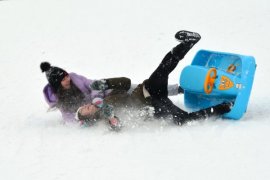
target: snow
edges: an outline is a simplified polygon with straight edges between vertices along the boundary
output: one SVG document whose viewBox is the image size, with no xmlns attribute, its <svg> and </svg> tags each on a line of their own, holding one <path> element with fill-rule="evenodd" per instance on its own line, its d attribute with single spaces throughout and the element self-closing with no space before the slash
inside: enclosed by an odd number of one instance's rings
<svg viewBox="0 0 270 180">
<path fill-rule="evenodd" d="M 270 99 L 268 94 L 270 86 L 267 79 L 270 71 L 269 55 L 270 25 L 270 2 L 266 0 L 228 0 L 220 1 L 208 0 L 202 1 L 191 0 L 187 1 L 179 0 L 156 1 L 152 0 L 98 0 L 5 0 L 0 2 L 0 115 L 0 179 L 10 180 L 15 179 L 63 180 L 72 179 L 146 179 L 150 180 L 167 179 L 229 179 L 233 180 L 244 179 L 269 179 L 270 153 L 270 123 L 268 119 Z M 140 118 L 128 119 L 124 130 L 118 133 L 109 131 L 106 122 L 101 122 L 90 128 L 85 128 L 61 123 L 61 116 L 59 112 L 47 112 L 47 105 L 42 96 L 42 88 L 47 82 L 45 76 L 39 69 L 40 62 L 48 61 L 69 71 L 76 72 L 93 79 L 121 76 L 129 76 L 134 83 L 140 83 L 151 74 L 165 54 L 177 43 L 174 39 L 174 33 L 182 29 L 197 31 L 203 38 L 190 52 L 170 76 L 169 83 L 177 83 L 182 68 L 190 63 L 198 49 L 206 49 L 251 55 L 255 57 L 258 65 L 248 110 L 244 117 L 239 121 L 215 119 L 191 123 L 182 127 L 175 126 L 168 120 L 152 120 L 144 121 Z M 173 99 L 179 106 L 183 106 L 181 95 Z"/>
</svg>

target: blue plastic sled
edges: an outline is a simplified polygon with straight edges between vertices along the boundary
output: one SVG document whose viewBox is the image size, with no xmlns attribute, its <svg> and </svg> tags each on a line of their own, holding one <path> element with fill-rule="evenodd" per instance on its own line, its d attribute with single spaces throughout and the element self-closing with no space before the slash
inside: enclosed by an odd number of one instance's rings
<svg viewBox="0 0 270 180">
<path fill-rule="evenodd" d="M 180 84 L 184 91 L 184 102 L 186 107 L 196 110 L 205 108 L 219 104 L 226 101 L 230 101 L 234 102 L 233 108 L 230 112 L 223 115 L 224 118 L 234 119 L 237 120 L 241 118 L 246 111 L 252 87 L 256 66 L 254 57 L 236 54 L 219 52 L 204 50 L 199 50 L 193 60 L 192 64 L 184 68 L 180 77 Z"/>
</svg>

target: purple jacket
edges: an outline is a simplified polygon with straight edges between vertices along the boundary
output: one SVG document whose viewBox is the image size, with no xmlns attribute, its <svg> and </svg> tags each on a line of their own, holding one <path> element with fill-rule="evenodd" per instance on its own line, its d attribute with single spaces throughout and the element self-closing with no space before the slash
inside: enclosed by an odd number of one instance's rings
<svg viewBox="0 0 270 180">
<path fill-rule="evenodd" d="M 87 102 L 91 103 L 94 98 L 97 97 L 103 98 L 109 94 L 110 94 L 111 90 L 106 90 L 105 93 L 101 91 L 93 90 L 90 87 L 90 85 L 96 80 L 91 80 L 84 77 L 75 73 L 69 73 L 71 80 L 74 84 L 75 86 L 79 88 L 84 95 L 85 97 L 85 102 Z M 48 84 L 44 87 L 43 92 L 44 96 L 46 101 L 51 108 L 54 107 L 57 103 L 58 99 L 52 88 L 50 84 Z M 58 109 L 61 111 L 63 119 L 66 122 L 76 121 L 75 118 L 75 113 L 71 112 L 67 112 L 62 109 Z"/>
</svg>

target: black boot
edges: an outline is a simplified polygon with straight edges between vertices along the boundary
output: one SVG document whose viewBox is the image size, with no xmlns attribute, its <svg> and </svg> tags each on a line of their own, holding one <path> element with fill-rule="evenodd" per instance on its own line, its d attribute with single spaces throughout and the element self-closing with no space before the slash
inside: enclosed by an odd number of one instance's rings
<svg viewBox="0 0 270 180">
<path fill-rule="evenodd" d="M 222 103 L 212 107 L 213 111 L 212 109 L 213 112 L 212 113 L 216 115 L 220 115 L 230 112 L 233 106 L 233 103 L 231 102 L 225 102 L 223 103 Z"/>
<path fill-rule="evenodd" d="M 209 117 L 214 115 L 215 116 L 223 115 L 224 114 L 230 112 L 231 108 L 232 108 L 233 104 L 232 102 L 225 102 L 220 104 L 219 104 L 215 106 L 210 107 L 199 111 L 198 112 L 202 111 L 203 112 L 204 110 L 205 116 L 205 117 Z"/>
<path fill-rule="evenodd" d="M 177 59 L 183 59 L 184 57 L 187 53 L 201 38 L 201 37 L 198 33 L 186 31 L 180 31 L 175 34 L 175 38 L 180 42 L 181 42 L 180 44 L 173 48 L 171 52 L 173 56 Z"/>
<path fill-rule="evenodd" d="M 175 35 L 175 37 L 179 42 L 187 44 L 192 47 L 193 46 L 201 39 L 201 36 L 197 33 L 195 32 L 191 32 L 183 30 L 178 32 Z"/>
</svg>

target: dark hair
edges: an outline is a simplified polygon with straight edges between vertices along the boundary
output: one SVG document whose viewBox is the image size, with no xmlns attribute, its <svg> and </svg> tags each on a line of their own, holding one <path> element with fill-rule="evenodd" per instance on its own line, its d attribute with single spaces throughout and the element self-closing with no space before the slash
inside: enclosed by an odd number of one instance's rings
<svg viewBox="0 0 270 180">
<path fill-rule="evenodd" d="M 59 87 L 59 88 L 56 93 L 58 100 L 57 107 L 64 110 L 64 111 L 71 112 L 76 112 L 77 109 L 84 104 L 85 98 L 84 94 L 83 94 L 79 88 L 74 85 L 72 81 L 71 82 L 71 88 L 69 89 L 64 89 L 63 87 Z"/>
</svg>

